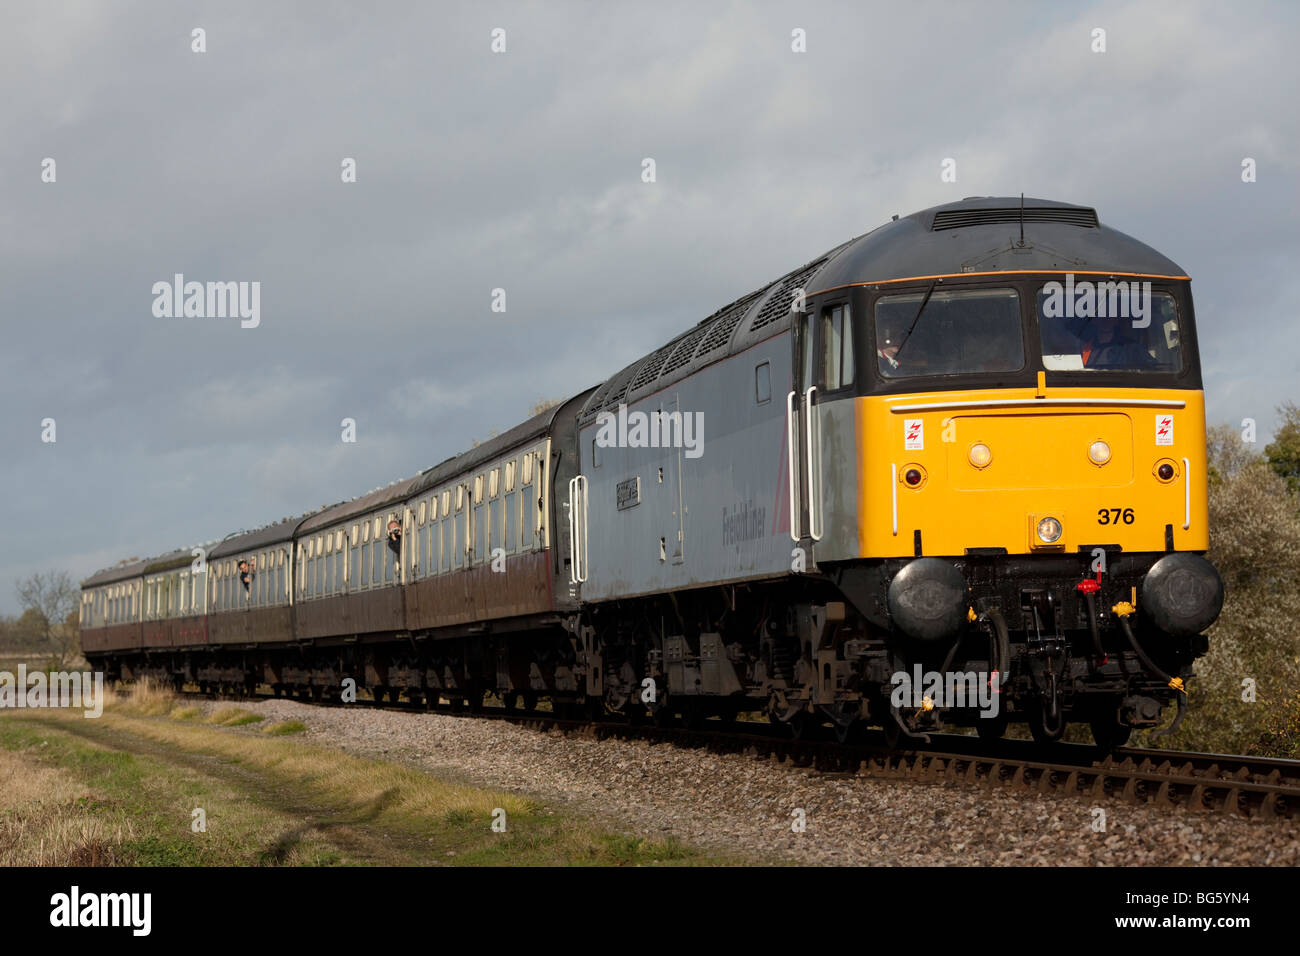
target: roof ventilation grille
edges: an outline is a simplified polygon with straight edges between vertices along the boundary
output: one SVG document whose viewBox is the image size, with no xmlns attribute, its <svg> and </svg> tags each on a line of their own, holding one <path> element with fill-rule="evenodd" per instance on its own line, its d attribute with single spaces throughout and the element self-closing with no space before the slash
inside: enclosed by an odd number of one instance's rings
<svg viewBox="0 0 1300 956">
<path fill-rule="evenodd" d="M 767 300 L 750 325 L 750 331 L 758 329 L 790 315 L 794 299 L 795 290 L 805 287 L 807 281 L 827 260 L 821 259 L 787 275 L 779 284 L 778 288 Z"/>
<path fill-rule="evenodd" d="M 736 327 L 756 298 L 760 295 L 762 289 L 746 296 L 716 313 L 717 319 L 708 327 L 708 331 L 700 343 L 696 357 L 702 357 L 727 345 Z"/>
<path fill-rule="evenodd" d="M 1027 223 L 1049 223 L 1073 225 L 1088 228 L 1099 228 L 1099 221 L 1095 209 L 1083 207 L 1027 207 L 1022 210 L 1018 207 L 1005 208 L 948 210 L 937 212 L 932 223 L 932 231 L 941 231 L 972 226 Z"/>
</svg>

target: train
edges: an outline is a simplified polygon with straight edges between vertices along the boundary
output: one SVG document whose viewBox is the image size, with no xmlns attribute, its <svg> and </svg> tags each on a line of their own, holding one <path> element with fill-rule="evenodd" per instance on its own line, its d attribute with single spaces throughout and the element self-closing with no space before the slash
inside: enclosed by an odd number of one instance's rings
<svg viewBox="0 0 1300 956">
<path fill-rule="evenodd" d="M 220 541 L 110 568 L 82 581 L 81 638 L 85 657 L 114 680 L 152 678 L 180 688 L 326 699 L 354 692 L 477 711 L 489 696 L 510 711 L 548 705 L 561 716 L 726 724 L 757 714 L 797 735 L 818 732 L 846 741 L 875 726 L 894 747 L 951 726 L 994 741 L 1019 724 L 1044 746 L 1060 740 L 1070 724 L 1086 724 L 1104 749 L 1187 713 L 1187 688 L 1224 600 L 1223 580 L 1209 560 L 1205 408 L 1189 275 L 1157 250 L 1100 222 L 1096 209 L 1052 200 L 977 196 L 896 217 L 720 308 L 646 357 L 466 452 L 372 493 Z"/>
</svg>

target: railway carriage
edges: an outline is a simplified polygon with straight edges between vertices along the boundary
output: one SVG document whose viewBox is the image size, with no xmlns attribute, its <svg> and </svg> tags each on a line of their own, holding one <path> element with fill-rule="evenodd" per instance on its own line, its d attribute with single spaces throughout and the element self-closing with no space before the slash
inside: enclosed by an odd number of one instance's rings
<svg viewBox="0 0 1300 956">
<path fill-rule="evenodd" d="M 509 704 L 549 696 L 557 707 L 693 720 L 759 710 L 796 733 L 825 722 L 842 738 L 874 723 L 896 742 L 952 722 L 996 738 L 1010 721 L 1025 722 L 1039 741 L 1057 740 L 1070 720 L 1089 723 L 1102 746 L 1118 745 L 1132 728 L 1156 726 L 1171 703 L 1183 714 L 1186 684 L 1224 599 L 1221 580 L 1209 562 L 1204 410 L 1189 277 L 1167 257 L 1100 222 L 1094 209 L 1049 201 L 976 198 L 916 212 L 843 244 L 722 309 L 594 388 L 419 476 L 304 518 L 222 542 L 206 578 L 206 640 L 181 648 L 173 632 L 141 627 L 142 603 L 110 604 L 160 573 L 183 574 L 178 559 L 103 572 L 84 582 L 83 640 L 88 656 L 127 676 L 147 664 L 176 680 L 271 685 L 282 691 L 335 694 L 349 677 L 374 695 L 477 704 L 492 690 Z M 257 559 L 256 585 L 246 592 L 235 570 L 240 558 Z"/>
<path fill-rule="evenodd" d="M 141 604 L 142 573 L 149 562 L 136 560 L 94 574 L 81 583 L 80 634 L 83 653 L 91 660 L 112 658 L 139 653 L 142 647 Z"/>
<path fill-rule="evenodd" d="M 578 610 L 558 548 L 555 491 L 576 473 L 573 409 L 589 395 L 586 391 L 458 457 L 369 494 L 257 530 L 229 535 L 196 562 L 190 549 L 100 573 L 83 582 L 82 641 L 86 655 L 117 678 L 151 677 L 178 687 L 193 683 L 206 692 L 250 693 L 258 686 L 317 699 L 341 694 L 346 679 L 380 699 L 448 700 L 475 707 L 492 691 L 510 706 L 548 696 L 561 708 L 580 700 L 572 619 Z"/>
<path fill-rule="evenodd" d="M 280 677 L 255 650 L 261 645 L 286 645 L 294 639 L 290 586 L 294 532 L 304 519 L 293 517 L 253 531 L 238 532 L 227 536 L 207 553 L 205 573 L 209 579 L 208 600 L 209 640 L 205 645 L 191 647 L 188 654 L 176 655 L 154 662 L 163 671 L 157 675 L 179 685 L 192 682 L 207 690 L 250 690 L 256 683 L 279 684 Z M 241 561 L 248 569 L 248 584 L 245 588 L 240 570 Z"/>
</svg>

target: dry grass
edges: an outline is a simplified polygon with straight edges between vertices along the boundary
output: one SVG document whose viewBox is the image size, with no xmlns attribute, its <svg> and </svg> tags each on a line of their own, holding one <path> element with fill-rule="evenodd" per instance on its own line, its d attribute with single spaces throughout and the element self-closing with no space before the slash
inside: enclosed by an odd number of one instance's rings
<svg viewBox="0 0 1300 956">
<path fill-rule="evenodd" d="M 460 865 L 627 865 L 716 862 L 672 841 L 656 842 L 610 832 L 602 825 L 547 809 L 523 796 L 446 781 L 402 765 L 358 757 L 320 743 L 281 736 L 305 730 L 300 721 L 285 721 L 255 729 L 196 720 L 167 693 L 146 686 L 91 721 L 59 711 L 34 711 L 0 720 L 0 863 L 97 864 L 167 866 L 220 865 L 455 864 Z M 191 812 L 196 807 L 206 808 L 208 829 L 199 835 L 191 831 Z M 510 820 L 509 833 L 493 833 L 488 825 L 499 807 Z"/>
<path fill-rule="evenodd" d="M 246 709 L 234 706 L 224 706 L 216 709 L 206 718 L 208 723 L 229 727 L 245 725 L 262 721 L 264 717 Z"/>
<path fill-rule="evenodd" d="M 272 723 L 262 728 L 263 733 L 274 736 L 283 736 L 301 733 L 305 732 L 307 726 L 298 720 L 289 720 Z"/>
<path fill-rule="evenodd" d="M 28 755 L 0 750 L 0 866 L 90 866 L 113 865 L 121 862 L 121 844 L 135 838 L 130 822 L 114 825 L 91 814 L 91 808 L 98 797 L 68 771 L 39 765 L 37 753 Z"/>
<path fill-rule="evenodd" d="M 132 733 L 189 750 L 206 751 L 289 779 L 295 787 L 315 792 L 321 798 L 342 804 L 382 800 L 386 813 L 407 820 L 444 816 L 457 810 L 490 815 L 495 808 L 504 808 L 509 815 L 531 813 L 535 809 L 532 802 L 508 793 L 446 783 L 400 765 L 368 761 L 323 747 L 275 739 L 306 729 L 297 720 L 269 726 L 265 735 L 221 734 L 190 724 L 131 719 L 166 716 L 191 721 L 190 708 L 180 708 L 177 696 L 170 690 L 146 679 L 135 684 L 127 698 L 115 700 L 106 710 L 104 720 L 130 719 Z M 234 727 L 263 720 L 262 716 L 240 707 L 220 706 L 208 715 L 205 722 L 223 727 Z"/>
<path fill-rule="evenodd" d="M 105 705 L 106 709 L 114 709 L 121 713 L 139 716 L 166 716 L 179 704 L 176 695 L 168 688 L 148 678 L 144 678 L 135 684 L 126 698 L 109 698 Z"/>
<path fill-rule="evenodd" d="M 149 721 L 132 721 L 131 733 L 194 751 L 208 752 L 268 772 L 289 783 L 298 792 L 310 792 L 323 799 L 345 805 L 382 801 L 385 815 L 407 819 L 438 818 L 457 810 L 488 816 L 496 807 L 504 808 L 508 814 L 529 814 L 535 809 L 532 802 L 509 793 L 447 783 L 401 765 L 366 760 L 316 745 L 275 739 L 276 734 L 218 734 L 198 726 Z"/>
</svg>

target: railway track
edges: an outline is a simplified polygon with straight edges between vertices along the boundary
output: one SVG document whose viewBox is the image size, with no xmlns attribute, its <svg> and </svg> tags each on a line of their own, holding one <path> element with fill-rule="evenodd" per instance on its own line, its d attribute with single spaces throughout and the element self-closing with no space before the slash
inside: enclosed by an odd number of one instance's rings
<svg viewBox="0 0 1300 956">
<path fill-rule="evenodd" d="M 1063 794 L 1091 800 L 1115 800 L 1128 805 L 1144 804 L 1261 819 L 1300 818 L 1300 760 L 1131 748 L 1121 748 L 1101 758 L 1095 746 L 1061 743 L 1047 750 L 1028 740 L 1002 740 L 993 745 L 972 736 L 934 734 L 928 747 L 890 749 L 879 731 L 867 733 L 861 742 L 842 744 L 829 739 L 791 739 L 780 727 L 740 720 L 727 725 L 708 720 L 701 727 L 661 726 L 647 722 L 576 719 L 543 711 L 510 711 L 494 706 L 474 709 L 361 699 L 349 704 L 327 700 L 309 701 L 319 706 L 348 706 L 504 720 L 539 731 L 555 731 L 597 739 L 640 739 L 782 762 L 823 772 L 946 786 L 966 786 Z M 206 694 L 210 700 L 276 700 L 273 694 L 240 697 Z"/>
</svg>

